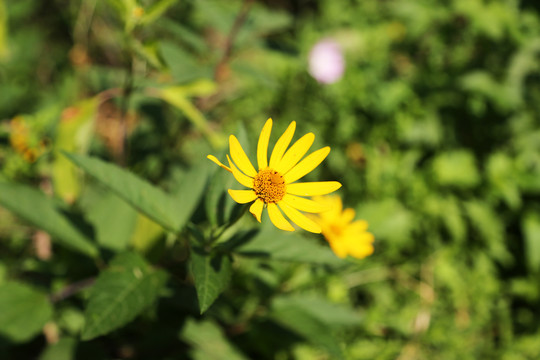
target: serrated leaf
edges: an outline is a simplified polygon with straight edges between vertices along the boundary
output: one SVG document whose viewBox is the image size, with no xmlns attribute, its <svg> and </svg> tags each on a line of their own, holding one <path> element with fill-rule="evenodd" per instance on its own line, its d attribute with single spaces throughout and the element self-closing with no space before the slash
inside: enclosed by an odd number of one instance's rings
<svg viewBox="0 0 540 360">
<path fill-rule="evenodd" d="M 82 335 L 82 340 L 88 340 L 110 332 L 130 322 L 157 299 L 167 279 L 167 275 L 165 271 L 152 269 L 143 258 L 134 253 L 123 253 L 114 258 L 109 268 L 99 275 L 91 290 L 85 312 L 85 325 Z"/>
<path fill-rule="evenodd" d="M 19 184 L 3 183 L 0 182 L 0 204 L 14 213 L 26 221 L 50 234 L 54 241 L 88 256 L 95 257 L 99 254 L 95 245 L 69 221 L 56 207 L 53 199 L 49 198 L 41 192 L 31 187 Z"/>
<path fill-rule="evenodd" d="M 216 324 L 209 320 L 197 322 L 192 319 L 188 319 L 182 331 L 181 337 L 195 348 L 192 352 L 193 358 L 197 360 L 243 360 L 248 359 L 229 343 L 219 327 Z"/>
<path fill-rule="evenodd" d="M 40 332 L 47 321 L 49 321 L 52 315 L 52 308 L 48 300 L 47 296 L 37 291 L 25 284 L 14 282 L 5 282 L 0 285 L 0 318 L 0 334 L 9 338 L 15 342 L 23 342 L 27 341 Z"/>
<path fill-rule="evenodd" d="M 290 300 L 286 298 L 278 298 L 273 301 L 270 317 L 281 325 L 303 337 L 310 342 L 325 349 L 330 354 L 333 359 L 344 359 L 343 353 L 337 340 L 329 330 L 328 325 L 320 316 L 304 309 L 298 302 Z"/>
<path fill-rule="evenodd" d="M 206 253 L 197 248 L 193 248 L 191 255 L 191 269 L 194 279 L 201 314 L 204 313 L 223 291 L 229 283 L 231 276 L 231 261 L 228 255 L 224 255 L 216 252 L 212 253 Z"/>
<path fill-rule="evenodd" d="M 233 251 L 239 254 L 247 256 L 266 257 L 270 259 L 296 262 L 325 264 L 334 265 L 342 265 L 345 263 L 340 258 L 336 257 L 328 247 L 317 244 L 318 240 L 316 238 L 308 239 L 296 232 L 290 233 L 268 228 L 260 230 L 258 233 L 250 233 L 240 234 L 236 238 L 232 238 L 227 246 L 234 247 Z"/>
<path fill-rule="evenodd" d="M 165 228 L 171 231 L 176 232 L 180 231 L 198 203 L 191 200 L 183 202 L 183 196 L 192 200 L 194 194 L 190 193 L 183 193 L 172 196 L 135 175 L 117 166 L 98 159 L 80 155 L 64 153 L 68 158 L 83 169 L 90 175 L 117 194 L 122 199 Z M 197 175 L 199 177 L 198 181 L 204 184 L 206 179 L 199 178 L 206 175 L 202 172 Z M 198 190 L 194 193 L 201 192 L 203 187 L 199 187 L 195 186 Z"/>
</svg>

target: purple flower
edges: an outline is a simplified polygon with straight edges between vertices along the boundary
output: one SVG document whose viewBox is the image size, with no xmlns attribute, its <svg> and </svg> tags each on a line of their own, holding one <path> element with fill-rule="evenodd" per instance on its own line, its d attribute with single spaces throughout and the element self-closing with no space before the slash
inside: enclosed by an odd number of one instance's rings
<svg viewBox="0 0 540 360">
<path fill-rule="evenodd" d="M 315 78 L 319 83 L 330 84 L 339 80 L 343 74 L 345 66 L 345 62 L 341 48 L 338 43 L 330 39 L 324 39 L 316 43 L 310 52 L 309 57 L 309 72 L 313 78 Z"/>
</svg>

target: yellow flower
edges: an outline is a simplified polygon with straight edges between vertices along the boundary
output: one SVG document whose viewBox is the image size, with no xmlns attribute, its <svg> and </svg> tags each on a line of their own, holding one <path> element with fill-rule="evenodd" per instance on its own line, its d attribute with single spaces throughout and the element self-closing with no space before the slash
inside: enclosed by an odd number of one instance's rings
<svg viewBox="0 0 540 360">
<path fill-rule="evenodd" d="M 359 220 L 353 221 L 356 212 L 351 208 L 347 208 L 343 210 L 342 201 L 339 196 L 326 196 L 313 199 L 330 210 L 319 213 L 315 220 L 321 227 L 322 233 L 330 245 L 334 253 L 340 258 L 344 258 L 348 255 L 360 259 L 372 254 L 374 250 L 373 245 L 374 237 L 371 233 L 367 232 L 368 223 L 364 220 Z"/>
<path fill-rule="evenodd" d="M 300 183 L 295 182 L 317 167 L 326 157 L 330 151 L 330 147 L 325 147 L 313 152 L 301 160 L 312 145 L 315 137 L 313 133 L 309 133 L 300 138 L 287 150 L 295 131 L 296 125 L 294 120 L 275 144 L 269 162 L 267 155 L 268 146 L 272 125 L 272 119 L 268 119 L 259 136 L 257 152 L 258 171 L 254 168 L 234 134 L 229 137 L 230 158 L 227 154 L 228 166 L 223 165 L 214 155 L 207 155 L 209 159 L 230 172 L 240 184 L 249 188 L 249 190 L 227 190 L 233 200 L 241 204 L 253 202 L 249 210 L 260 223 L 263 207 L 267 208 L 270 219 L 277 228 L 288 231 L 295 230 L 289 221 L 283 216 L 282 211 L 294 223 L 305 230 L 315 233 L 321 233 L 321 226 L 300 212 L 318 213 L 327 209 L 318 203 L 305 197 L 328 194 L 340 188 L 341 184 L 336 181 L 310 182 Z"/>
</svg>

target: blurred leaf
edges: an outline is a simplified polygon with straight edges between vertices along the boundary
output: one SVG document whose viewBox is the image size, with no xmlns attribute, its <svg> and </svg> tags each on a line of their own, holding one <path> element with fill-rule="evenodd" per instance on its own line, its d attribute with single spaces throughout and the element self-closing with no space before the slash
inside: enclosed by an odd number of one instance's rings
<svg viewBox="0 0 540 360">
<path fill-rule="evenodd" d="M 192 248 L 190 266 L 194 278 L 198 301 L 201 314 L 205 312 L 225 289 L 230 281 L 231 275 L 231 261 L 229 256 L 215 252 L 209 254 L 204 252 L 198 248 Z"/>
<path fill-rule="evenodd" d="M 134 253 L 124 253 L 115 257 L 111 262 L 109 268 L 101 273 L 91 289 L 85 313 L 86 323 L 81 336 L 82 340 L 89 340 L 98 336 L 106 334 L 130 322 L 157 299 L 167 280 L 167 273 L 161 270 L 152 269 L 143 258 Z"/>
<path fill-rule="evenodd" d="M 213 83 L 202 80 L 198 82 L 187 86 L 168 87 L 160 90 L 159 95 L 162 99 L 180 110 L 207 139 L 214 148 L 220 148 L 223 144 L 224 140 L 210 128 L 205 117 L 197 107 L 193 105 L 192 101 L 187 98 L 198 93 L 203 94 L 212 92 Z"/>
<path fill-rule="evenodd" d="M 196 175 L 196 183 L 192 184 L 198 191 L 187 192 L 183 192 L 176 196 L 171 196 L 160 189 L 151 185 L 147 182 L 135 175 L 114 165 L 98 159 L 74 154 L 65 154 L 70 160 L 81 167 L 93 177 L 109 188 L 119 196 L 134 207 L 165 228 L 171 231 L 176 232 L 180 231 L 198 203 L 192 199 L 199 196 L 207 179 L 202 179 L 198 169 Z M 183 195 L 188 200 L 184 205 L 183 201 Z"/>
<path fill-rule="evenodd" d="M 261 230 L 255 234 L 249 233 L 239 234 L 224 245 L 228 247 L 233 247 L 233 251 L 241 255 L 268 258 L 274 260 L 325 264 L 334 265 L 341 265 L 345 264 L 342 259 L 335 256 L 329 247 L 319 245 L 317 239 L 308 239 L 295 232 L 290 233 L 271 228 Z"/>
<path fill-rule="evenodd" d="M 443 153 L 437 156 L 433 161 L 433 169 L 435 177 L 439 184 L 446 186 L 454 186 L 462 188 L 470 188 L 480 184 L 480 176 L 477 169 L 474 156 L 469 151 L 463 150 L 457 150 L 455 151 Z"/>
<path fill-rule="evenodd" d="M 94 225 L 97 242 L 103 247 L 115 251 L 120 251 L 126 249 L 133 233 L 137 216 L 137 212 L 128 204 L 113 193 L 107 192 L 99 197 L 86 212 L 86 218 Z"/>
<path fill-rule="evenodd" d="M 193 54 L 190 54 L 173 43 L 164 41 L 160 45 L 161 53 L 165 62 L 170 69 L 173 77 L 178 83 L 183 83 L 202 78 L 211 79 L 212 75 L 211 68 L 207 66 L 202 66 L 200 62 Z"/>
<path fill-rule="evenodd" d="M 191 352 L 191 356 L 196 360 L 243 360 L 248 359 L 243 355 L 229 343 L 219 327 L 215 323 L 210 320 L 206 320 L 198 322 L 192 319 L 188 319 L 180 336 L 194 348 Z"/>
<path fill-rule="evenodd" d="M 335 336 L 329 331 L 328 324 L 321 320 L 320 316 L 310 311 L 306 311 L 302 306 L 301 303 L 294 300 L 292 302 L 285 298 L 278 298 L 273 301 L 270 317 L 281 325 L 303 337 L 310 342 L 325 349 L 330 354 L 333 359 L 344 359 L 343 353 Z"/>
<path fill-rule="evenodd" d="M 51 319 L 53 310 L 46 296 L 25 284 L 16 282 L 5 282 L 0 285 L 0 318 L 0 333 L 15 342 L 24 342 L 29 340 L 40 332 L 47 321 Z"/>
<path fill-rule="evenodd" d="M 355 326 L 360 326 L 362 322 L 362 319 L 356 311 L 343 305 L 330 302 L 326 298 L 301 295 L 294 295 L 290 296 L 279 296 L 274 299 L 272 305 L 273 307 L 281 308 L 298 309 L 323 323 L 328 327 Z"/>
<path fill-rule="evenodd" d="M 504 223 L 490 207 L 484 203 L 479 201 L 470 201 L 465 203 L 464 203 L 466 212 L 470 219 L 472 227 L 476 229 L 479 234 L 484 240 L 488 248 L 490 255 L 495 259 L 503 263 L 508 263 L 512 258 L 510 252 L 506 249 L 505 238 L 506 231 L 505 228 Z"/>
<path fill-rule="evenodd" d="M 18 184 L 0 183 L 0 204 L 33 225 L 45 231 L 51 235 L 53 240 L 64 246 L 68 247 L 81 253 L 95 258 L 99 254 L 96 246 L 68 220 L 56 207 L 53 199 L 49 198 L 41 192 L 33 188 L 23 185 Z"/>
<path fill-rule="evenodd" d="M 8 41 L 8 21 L 7 12 L 6 8 L 4 4 L 4 0 L 0 0 L 0 60 L 4 59 L 8 56 L 9 52 Z"/>
<path fill-rule="evenodd" d="M 75 352 L 77 344 L 77 340 L 73 338 L 69 337 L 63 337 L 56 343 L 51 344 L 44 350 L 39 359 L 40 360 L 74 360 Z"/>
<path fill-rule="evenodd" d="M 525 253 L 527 261 L 528 266 L 531 271 L 538 272 L 540 269 L 540 215 L 536 212 L 528 212 L 523 218 L 521 226 L 524 234 L 525 248 Z"/>
<path fill-rule="evenodd" d="M 373 233 L 376 239 L 386 239 L 390 242 L 395 242 L 405 244 L 410 239 L 411 233 L 414 228 L 414 215 L 409 211 L 399 202 L 394 199 L 384 199 L 386 200 L 366 202 L 361 204 L 357 207 L 358 217 L 367 221 L 369 225 L 369 232 Z"/>
<path fill-rule="evenodd" d="M 78 197 L 80 189 L 79 179 L 76 167 L 67 159 L 59 153 L 59 151 L 76 152 L 85 153 L 88 147 L 93 134 L 93 126 L 99 103 L 99 97 L 95 97 L 90 99 L 82 101 L 64 110 L 60 121 L 58 124 L 55 142 L 55 156 L 52 167 L 53 176 L 54 192 L 67 201 L 71 202 Z"/>
<path fill-rule="evenodd" d="M 138 22 L 142 25 L 147 25 L 152 23 L 162 16 L 163 13 L 170 7 L 175 4 L 179 0 L 159 0 L 151 5 Z"/>
<path fill-rule="evenodd" d="M 486 171 L 490 182 L 508 205 L 511 208 L 516 209 L 520 207 L 522 202 L 517 180 L 516 171 L 513 160 L 507 155 L 503 153 L 494 153 L 489 157 L 486 167 Z"/>
<path fill-rule="evenodd" d="M 141 214 L 137 217 L 135 229 L 132 234 L 131 243 L 136 250 L 140 253 L 145 253 L 149 251 L 156 243 L 164 232 L 163 228 L 158 224 L 147 217 Z"/>
</svg>

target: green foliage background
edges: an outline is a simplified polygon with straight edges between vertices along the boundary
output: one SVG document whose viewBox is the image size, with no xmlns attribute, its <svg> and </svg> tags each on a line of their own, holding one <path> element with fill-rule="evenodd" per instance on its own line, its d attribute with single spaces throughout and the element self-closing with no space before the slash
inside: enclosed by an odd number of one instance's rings
<svg viewBox="0 0 540 360">
<path fill-rule="evenodd" d="M 540 355 L 540 205 L 540 8 L 535 1 L 501 0 L 324 0 L 320 1 L 98 0 L 0 1 L 0 359 L 303 359 L 538 359 Z M 362 260 L 335 258 L 322 237 L 300 232 L 285 235 L 263 219 L 262 227 L 224 192 L 235 183 L 233 177 L 204 158 L 211 153 L 223 160 L 229 133 L 234 133 L 252 156 L 260 129 L 269 116 L 276 122 L 271 142 L 295 119 L 299 134 L 316 133 L 315 146 L 331 145 L 330 157 L 308 179 L 339 180 L 344 203 L 369 223 L 376 240 L 374 255 Z M 308 52 L 318 40 L 330 37 L 342 46 L 347 63 L 344 78 L 332 85 L 320 85 L 307 73 Z"/>
</svg>

